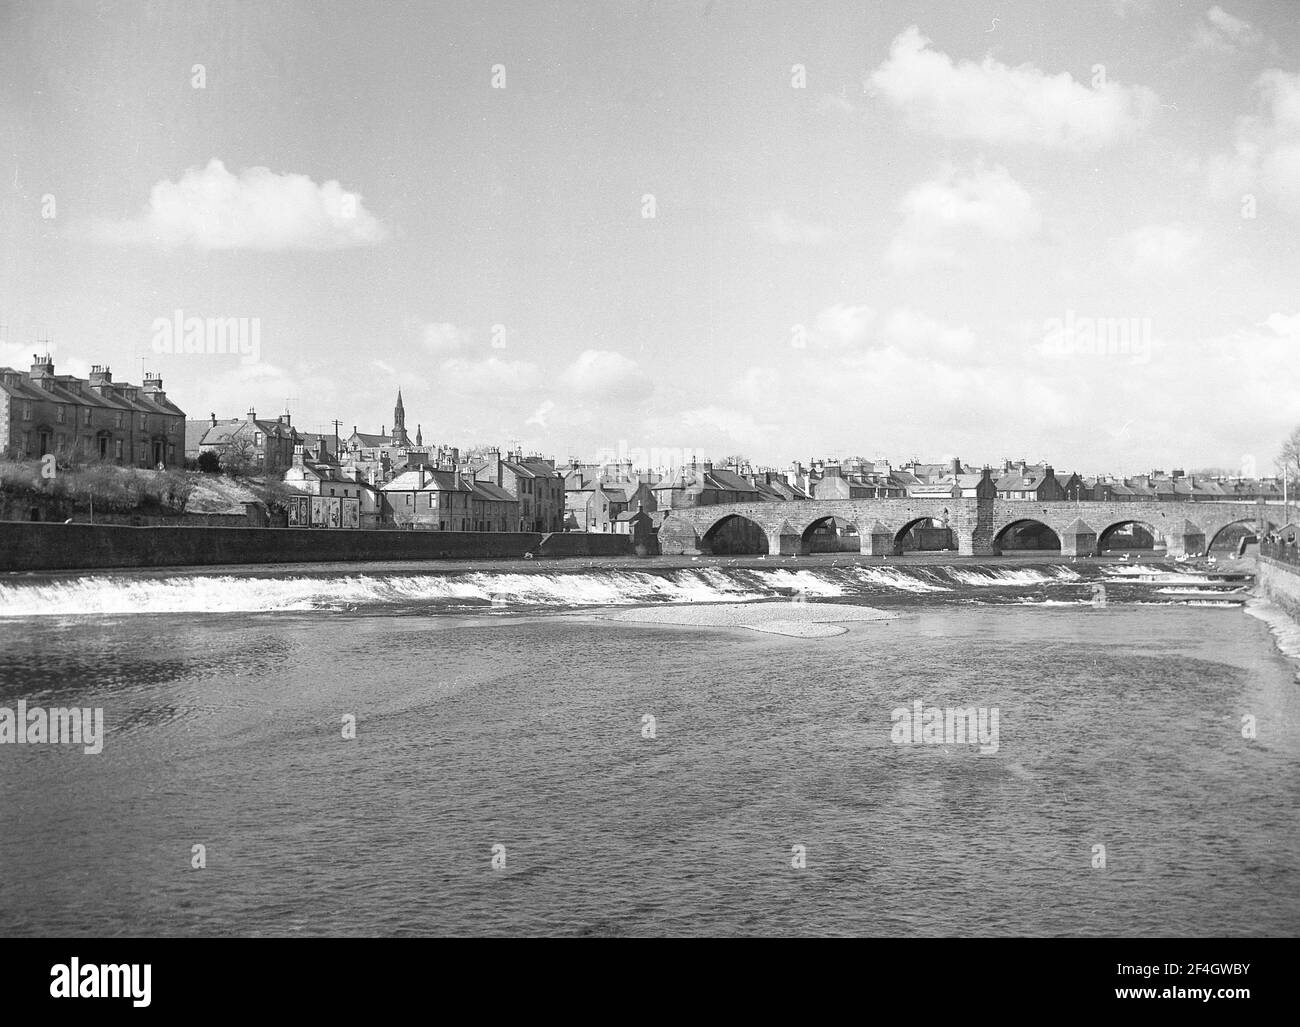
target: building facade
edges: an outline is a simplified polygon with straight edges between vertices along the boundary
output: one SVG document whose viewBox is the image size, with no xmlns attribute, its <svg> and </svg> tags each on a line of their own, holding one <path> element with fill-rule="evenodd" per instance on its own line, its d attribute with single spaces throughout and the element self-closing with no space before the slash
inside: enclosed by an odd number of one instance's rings
<svg viewBox="0 0 1300 1027">
<path fill-rule="evenodd" d="M 147 371 L 140 386 L 113 382 L 110 368 L 95 364 L 88 379 L 54 373 L 54 362 L 48 354 L 35 356 L 30 371 L 24 373 L 8 367 L 0 368 L 0 456 L 14 460 L 38 459 L 50 453 L 63 463 L 99 461 L 144 468 L 181 467 L 184 459 L 185 415 L 165 394 L 161 376 Z"/>
</svg>

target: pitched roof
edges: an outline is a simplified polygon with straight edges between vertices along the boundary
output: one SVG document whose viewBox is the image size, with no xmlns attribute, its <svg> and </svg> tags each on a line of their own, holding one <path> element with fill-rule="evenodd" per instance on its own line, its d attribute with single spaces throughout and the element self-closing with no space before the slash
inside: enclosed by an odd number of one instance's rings
<svg viewBox="0 0 1300 1027">
<path fill-rule="evenodd" d="M 476 496 L 482 499 L 495 502 L 517 502 L 516 498 L 504 488 L 493 483 L 477 481 L 470 481 L 471 487 Z"/>
<path fill-rule="evenodd" d="M 422 472 L 418 470 L 403 472 L 381 487 L 381 491 L 450 491 L 473 492 L 474 488 L 468 476 L 461 476 L 459 486 L 456 485 L 456 472 L 424 469 L 424 484 L 420 482 Z"/>
</svg>

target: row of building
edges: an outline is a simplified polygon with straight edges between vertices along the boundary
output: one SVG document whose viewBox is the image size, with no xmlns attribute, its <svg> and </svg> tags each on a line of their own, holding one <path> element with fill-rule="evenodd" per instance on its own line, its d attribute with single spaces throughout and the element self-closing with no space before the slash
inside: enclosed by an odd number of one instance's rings
<svg viewBox="0 0 1300 1027">
<path fill-rule="evenodd" d="M 999 468 L 970 466 L 958 460 L 927 464 L 914 460 L 897 468 L 882 459 L 815 459 L 782 469 L 758 468 L 736 459 L 720 465 L 701 460 L 649 471 L 629 462 L 559 464 L 551 458 L 493 447 L 461 452 L 457 447 L 425 445 L 421 425 L 411 437 L 399 389 L 391 428 L 368 434 L 353 426 L 350 435 L 300 432 L 287 412 L 265 419 L 251 409 L 242 417 L 191 420 L 165 395 L 161 376 L 146 372 L 141 385 L 113 381 L 109 367 L 94 366 L 88 379 L 56 374 L 49 354 L 35 357 L 28 373 L 0 367 L 0 457 L 31 460 L 52 452 L 61 462 L 98 459 L 126 466 L 171 468 L 213 453 L 226 465 L 242 464 L 249 474 L 282 477 L 288 489 L 288 524 L 348 528 L 391 526 L 460 531 L 577 531 L 633 533 L 656 529 L 667 511 L 708 505 L 809 500 L 940 498 L 996 498 L 1014 501 L 1205 501 L 1282 499 L 1278 480 L 1197 476 L 1157 471 L 1132 477 L 1058 475 L 1050 464 L 1004 461 Z"/>
</svg>

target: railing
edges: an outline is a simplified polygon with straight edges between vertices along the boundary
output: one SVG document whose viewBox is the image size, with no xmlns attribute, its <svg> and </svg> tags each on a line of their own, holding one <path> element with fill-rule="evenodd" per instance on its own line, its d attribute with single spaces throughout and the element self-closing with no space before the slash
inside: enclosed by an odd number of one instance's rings
<svg viewBox="0 0 1300 1027">
<path fill-rule="evenodd" d="M 1295 542 L 1288 543 L 1279 541 L 1274 542 L 1264 541 L 1260 545 L 1260 555 L 1277 561 L 1300 566 L 1300 549 Z"/>
</svg>

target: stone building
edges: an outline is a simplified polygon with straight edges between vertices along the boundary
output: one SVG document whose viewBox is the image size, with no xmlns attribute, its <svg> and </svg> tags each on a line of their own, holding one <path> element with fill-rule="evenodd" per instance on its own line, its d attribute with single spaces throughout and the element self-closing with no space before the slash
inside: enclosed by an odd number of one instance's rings
<svg viewBox="0 0 1300 1027">
<path fill-rule="evenodd" d="M 382 506 L 379 490 L 356 472 L 350 474 L 330 459 L 308 459 L 305 445 L 300 444 L 295 447 L 292 465 L 284 472 L 284 483 L 300 495 L 291 498 L 287 525 L 294 527 L 374 528 L 379 526 Z"/>
<path fill-rule="evenodd" d="M 199 420 L 186 422 L 186 455 L 192 459 L 206 452 L 214 452 L 225 461 L 235 454 L 247 457 L 251 473 L 280 474 L 292 466 L 295 446 L 302 444 L 302 438 L 292 426 L 290 415 L 286 412 L 271 420 L 258 418 L 255 409 L 250 408 L 244 417 L 221 420 L 213 412 L 207 421 Z"/>
<path fill-rule="evenodd" d="M 8 367 L 0 368 L 0 456 L 15 460 L 36 459 L 51 453 L 62 462 L 103 461 L 121 465 L 149 468 L 182 466 L 184 456 L 186 414 L 165 395 L 161 376 L 147 371 L 140 386 L 113 381 L 110 367 L 93 365 L 89 379 L 56 374 L 50 354 L 34 356 L 30 371 L 24 373 Z"/>
<path fill-rule="evenodd" d="M 537 455 L 525 457 L 519 448 L 504 457 L 499 449 L 489 450 L 486 461 L 472 468 L 473 480 L 493 484 L 503 489 L 519 502 L 518 523 L 512 530 L 534 532 L 556 532 L 565 530 L 565 479 L 552 462 Z"/>
<path fill-rule="evenodd" d="M 399 475 L 380 488 L 383 501 L 383 520 L 401 527 L 445 531 L 472 531 L 475 518 L 475 490 L 458 468 L 453 470 L 434 470 L 422 465 Z"/>
</svg>

